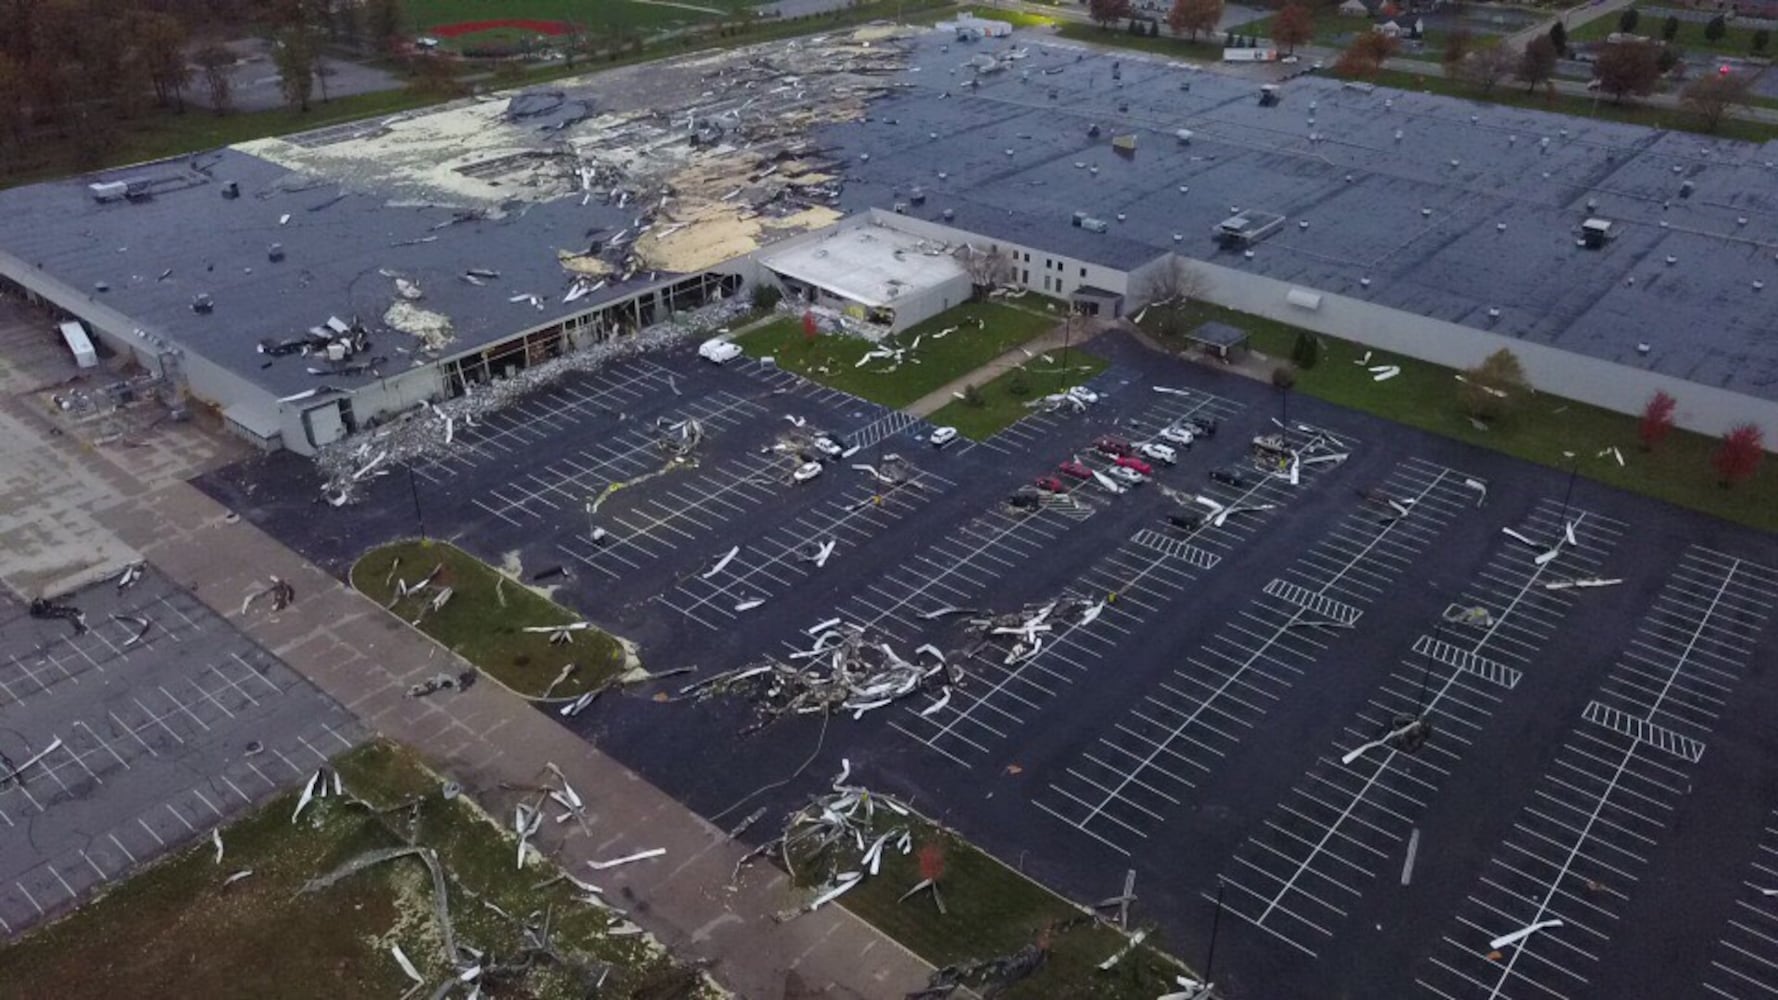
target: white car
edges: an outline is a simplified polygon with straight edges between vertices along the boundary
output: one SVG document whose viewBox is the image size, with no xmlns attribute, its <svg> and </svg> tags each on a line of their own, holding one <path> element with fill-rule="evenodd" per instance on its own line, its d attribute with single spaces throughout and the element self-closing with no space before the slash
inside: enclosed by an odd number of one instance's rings
<svg viewBox="0 0 1778 1000">
<path fill-rule="evenodd" d="M 1170 465 L 1174 464 L 1177 459 L 1176 451 L 1168 445 L 1150 442 L 1145 442 L 1137 445 L 1137 451 L 1144 457 Z"/>
<path fill-rule="evenodd" d="M 957 428 L 949 426 L 942 426 L 935 429 L 930 436 L 930 443 L 936 447 L 942 447 L 952 442 L 958 435 Z"/>
<path fill-rule="evenodd" d="M 1105 473 L 1093 472 L 1093 482 L 1106 492 L 1116 495 L 1120 495 L 1128 492 L 1128 487 Z"/>
<path fill-rule="evenodd" d="M 1164 428 L 1159 432 L 1159 436 L 1166 440 L 1189 448 L 1193 442 L 1194 437 L 1191 431 L 1185 428 L 1176 426 L 1169 426 Z"/>
<path fill-rule="evenodd" d="M 699 346 L 698 351 L 699 356 L 718 365 L 722 365 L 739 356 L 742 352 L 740 348 L 730 341 L 718 337 L 704 342 Z"/>
<path fill-rule="evenodd" d="M 844 448 L 828 435 L 823 434 L 815 437 L 812 445 L 823 454 L 832 457 L 838 457 L 843 454 Z"/>
<path fill-rule="evenodd" d="M 1098 393 L 1084 386 L 1075 386 L 1068 389 L 1066 395 L 1086 404 L 1096 404 L 1101 400 Z"/>
<path fill-rule="evenodd" d="M 817 462 L 807 462 L 796 469 L 792 475 L 793 482 L 798 483 L 808 482 L 820 475 L 823 469 L 822 465 Z"/>
<path fill-rule="evenodd" d="M 1114 466 L 1105 470 L 1105 474 L 1121 484 L 1127 486 L 1136 486 L 1146 482 L 1146 478 L 1134 470 L 1123 466 Z"/>
</svg>

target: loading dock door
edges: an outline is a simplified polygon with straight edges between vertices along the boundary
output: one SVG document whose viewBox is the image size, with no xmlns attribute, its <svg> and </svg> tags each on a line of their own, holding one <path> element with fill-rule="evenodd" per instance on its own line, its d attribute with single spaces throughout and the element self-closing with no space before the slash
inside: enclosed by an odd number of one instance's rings
<svg viewBox="0 0 1778 1000">
<path fill-rule="evenodd" d="M 311 445 L 318 447 L 334 442 L 345 436 L 346 428 L 342 416 L 342 408 L 345 401 L 337 399 L 303 411 L 303 423 L 306 436 Z"/>
</svg>

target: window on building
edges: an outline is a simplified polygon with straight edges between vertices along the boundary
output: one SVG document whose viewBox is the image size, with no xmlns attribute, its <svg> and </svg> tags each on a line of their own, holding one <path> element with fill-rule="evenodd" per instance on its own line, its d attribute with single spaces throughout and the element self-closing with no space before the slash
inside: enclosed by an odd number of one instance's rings
<svg viewBox="0 0 1778 1000">
<path fill-rule="evenodd" d="M 1022 280 L 1024 284 L 1028 285 L 1030 278 L 1029 270 L 1024 268 L 1023 272 L 1023 276 Z"/>
<path fill-rule="evenodd" d="M 1080 276 L 1083 280 L 1086 276 L 1086 269 L 1084 266 L 1079 269 L 1080 273 Z"/>
</svg>

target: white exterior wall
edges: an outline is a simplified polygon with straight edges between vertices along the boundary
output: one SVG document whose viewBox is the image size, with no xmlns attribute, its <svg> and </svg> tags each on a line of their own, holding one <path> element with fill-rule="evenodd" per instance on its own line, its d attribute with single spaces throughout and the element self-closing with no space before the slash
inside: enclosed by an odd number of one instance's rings
<svg viewBox="0 0 1778 1000">
<path fill-rule="evenodd" d="M 1639 414 L 1655 391 L 1665 391 L 1677 400 L 1676 422 L 1681 428 L 1718 436 L 1737 424 L 1755 422 L 1769 431 L 1778 430 L 1778 403 L 1656 372 L 1572 353 L 1562 349 L 1425 317 L 1349 297 L 1322 292 L 1319 310 L 1309 310 L 1286 303 L 1288 291 L 1302 286 L 1208 262 L 1181 258 L 1206 278 L 1206 301 L 1425 361 L 1456 368 L 1470 368 L 1501 347 L 1511 350 L 1521 361 L 1532 385 L 1565 397 L 1629 414 Z"/>
<path fill-rule="evenodd" d="M 1090 263 L 1025 245 L 979 236 L 951 226 L 874 208 L 870 213 L 873 220 L 881 225 L 920 237 L 957 244 L 968 243 L 980 249 L 996 247 L 1013 257 L 1015 272 L 1013 284 L 1044 294 L 1065 299 L 1083 284 L 1131 297 L 1130 272 Z"/>
</svg>

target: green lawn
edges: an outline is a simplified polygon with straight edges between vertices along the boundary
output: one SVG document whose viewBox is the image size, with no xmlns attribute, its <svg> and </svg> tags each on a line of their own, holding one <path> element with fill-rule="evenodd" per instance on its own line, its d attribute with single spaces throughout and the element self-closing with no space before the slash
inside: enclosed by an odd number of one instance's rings
<svg viewBox="0 0 1778 1000">
<path fill-rule="evenodd" d="M 1125 27 L 1100 28 L 1096 25 L 1064 20 L 1058 24 L 1058 36 L 1069 39 L 1148 52 L 1186 61 L 1219 62 L 1223 53 L 1222 36 L 1216 33 L 1201 35 L 1197 41 L 1171 35 L 1163 22 L 1160 36 L 1152 37 L 1131 35 Z"/>
<path fill-rule="evenodd" d="M 1682 110 L 1660 108 L 1634 103 L 1616 104 L 1607 96 L 1594 98 L 1526 91 L 1523 86 L 1505 80 L 1485 95 L 1471 85 L 1434 75 L 1387 69 L 1366 79 L 1375 84 L 1404 90 L 1428 92 L 1489 103 L 1551 111 L 1581 118 L 1589 118 L 1679 131 L 1708 132 L 1696 116 Z M 1726 117 L 1711 135 L 1759 143 L 1778 137 L 1778 126 Z"/>
<path fill-rule="evenodd" d="M 451 544 L 435 541 L 406 541 L 387 544 L 364 554 L 351 569 L 353 587 L 409 623 L 418 619 L 418 628 L 518 693 L 539 698 L 570 662 L 577 668 L 551 690 L 552 698 L 572 697 L 602 685 L 624 669 L 623 647 L 612 637 L 595 629 L 574 632 L 572 644 L 551 645 L 548 634 L 521 631 L 526 626 L 557 625 L 580 621 L 581 617 L 496 571 Z M 414 585 L 442 564 L 435 583 L 453 588 L 453 595 L 441 610 L 433 612 L 426 607 L 438 592 L 437 586 L 391 604 L 399 579 Z"/>
<path fill-rule="evenodd" d="M 1754 29 L 1736 25 L 1733 21 L 1727 22 L 1724 36 L 1713 43 L 1704 36 L 1707 22 L 1682 19 L 1673 44 L 1684 50 L 1742 55 L 1751 54 Z M 1614 12 L 1573 28 L 1569 32 L 1569 39 L 1576 42 L 1602 40 L 1618 30 L 1620 12 Z M 1662 38 L 1666 14 L 1655 10 L 1642 10 L 1634 33 L 1658 40 Z M 1778 37 L 1768 41 L 1766 54 L 1778 53 Z"/>
<path fill-rule="evenodd" d="M 391 955 L 387 943 L 398 943 L 430 985 L 453 973 L 439 945 L 429 876 L 421 862 L 409 857 L 367 869 L 315 893 L 300 892 L 306 882 L 369 850 L 403 845 L 408 812 L 376 815 L 333 797 L 315 800 L 293 826 L 294 793 L 277 799 L 222 831 L 226 855 L 218 865 L 207 838 L 115 887 L 100 900 L 0 951 L 0 994 L 66 1000 L 112 1000 L 117 997 L 252 997 L 258 1000 L 330 1000 L 342 997 L 397 997 L 411 985 Z M 405 750 L 377 742 L 342 756 L 336 764 L 346 791 L 382 809 L 421 795 L 412 832 L 415 842 L 435 849 L 446 872 L 452 924 L 458 940 L 510 957 L 522 945 L 520 928 L 467 898 L 469 889 L 515 916 L 550 909 L 552 942 L 567 956 L 613 963 L 612 977 L 600 997 L 702 996 L 696 975 L 636 939 L 609 936 L 605 914 L 579 902 L 566 883 L 534 890 L 549 870 L 514 873 L 514 844 L 465 797 L 447 801 L 437 792 L 442 781 Z M 510 993 L 541 999 L 585 996 L 562 970 L 545 963 L 523 976 Z M 253 873 L 230 886 L 222 881 L 242 869 Z M 653 992 L 683 984 L 688 992 Z"/>
<path fill-rule="evenodd" d="M 1030 413 L 1028 403 L 1071 386 L 1084 384 L 1107 366 L 1106 359 L 1078 350 L 1068 352 L 1066 371 L 1062 369 L 1060 351 L 1050 353 L 1051 363 L 1036 358 L 1019 367 L 1004 373 L 979 387 L 981 406 L 960 400 L 952 401 L 928 418 L 934 425 L 955 427 L 964 436 L 980 441 L 992 436 Z M 1022 381 L 1025 392 L 1016 392 Z"/>
<path fill-rule="evenodd" d="M 1055 326 L 1060 317 L 1035 313 L 993 302 L 970 302 L 883 341 L 886 346 L 903 346 L 921 338 L 919 348 L 898 368 L 885 374 L 886 362 L 876 359 L 859 368 L 857 363 L 873 346 L 861 338 L 823 334 L 810 341 L 805 337 L 799 317 L 785 317 L 737 337 L 735 342 L 753 357 L 772 356 L 781 367 L 827 385 L 896 408 L 901 408 Z M 950 327 L 958 328 L 941 339 L 934 335 Z M 987 324 L 978 330 L 977 319 Z"/>
<path fill-rule="evenodd" d="M 1174 988 L 1173 977 L 1185 971 L 1173 959 L 1149 948 L 1139 948 L 1110 971 L 1101 973 L 1095 966 L 1122 948 L 1125 939 L 1113 929 L 1096 924 L 1062 927 L 1082 915 L 1077 907 L 952 834 L 918 818 L 911 825 L 915 850 L 906 856 L 892 847 L 883 851 L 881 871 L 839 898 L 843 906 L 937 966 L 1008 955 L 1043 937 L 1049 942 L 1048 958 L 1038 972 L 997 996 L 1013 1000 L 1149 1000 Z M 944 873 L 938 882 L 949 913 L 940 915 L 927 891 L 900 903 L 897 899 L 921 879 L 918 860 L 922 846 L 936 843 L 944 856 Z M 797 867 L 806 884 L 828 877 L 827 868 L 804 864 Z M 880 808 L 877 813 L 881 829 L 909 824 L 906 820 Z"/>
<path fill-rule="evenodd" d="M 1676 430 L 1656 452 L 1644 453 L 1638 445 L 1637 418 L 1541 393 L 1522 403 L 1519 412 L 1487 431 L 1477 430 L 1460 408 L 1453 370 L 1373 351 L 1370 364 L 1399 364 L 1403 373 L 1386 383 L 1375 383 L 1365 369 L 1354 363 L 1368 348 L 1324 335 L 1325 352 L 1318 366 L 1299 373 L 1296 389 L 1336 403 L 1555 468 L 1567 469 L 1564 450 L 1579 454 L 1579 474 L 1604 483 L 1763 530 L 1778 531 L 1778 462 L 1768 458 L 1754 478 L 1729 490 L 1720 487 L 1709 460 L 1718 439 Z M 1207 320 L 1222 321 L 1249 331 L 1253 348 L 1274 358 L 1289 358 L 1298 331 L 1288 325 L 1203 304 L 1192 305 L 1185 329 Z M 1616 445 L 1627 463 L 1623 466 L 1597 452 Z M 1151 314 L 1144 325 L 1154 330 L 1158 317 Z"/>
</svg>

